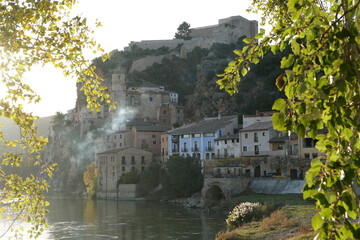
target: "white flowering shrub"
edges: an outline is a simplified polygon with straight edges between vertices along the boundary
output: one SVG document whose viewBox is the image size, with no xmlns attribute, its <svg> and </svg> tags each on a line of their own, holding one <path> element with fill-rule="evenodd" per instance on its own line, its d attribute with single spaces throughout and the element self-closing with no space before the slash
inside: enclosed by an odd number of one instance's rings
<svg viewBox="0 0 360 240">
<path fill-rule="evenodd" d="M 248 222 L 252 220 L 255 212 L 261 205 L 260 203 L 243 202 L 236 206 L 230 213 L 226 221 L 229 229 L 231 230 L 242 225 L 244 223 Z"/>
</svg>

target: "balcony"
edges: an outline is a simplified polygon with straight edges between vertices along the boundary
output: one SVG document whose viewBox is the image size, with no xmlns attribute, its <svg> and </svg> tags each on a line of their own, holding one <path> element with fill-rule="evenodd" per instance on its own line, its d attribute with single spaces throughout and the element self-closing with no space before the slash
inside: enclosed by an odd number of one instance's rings
<svg viewBox="0 0 360 240">
<path fill-rule="evenodd" d="M 206 147 L 206 149 L 204 150 L 209 151 L 213 151 L 213 147 L 208 147 L 210 146 Z"/>
<path fill-rule="evenodd" d="M 179 149 L 177 148 L 173 148 L 172 151 L 172 153 L 178 153 L 179 151 Z"/>
<path fill-rule="evenodd" d="M 193 152 L 199 152 L 199 148 L 197 147 L 195 147 L 190 150 Z"/>
<path fill-rule="evenodd" d="M 187 148 L 183 148 L 182 147 L 181 152 L 188 152 L 188 149 Z"/>
</svg>

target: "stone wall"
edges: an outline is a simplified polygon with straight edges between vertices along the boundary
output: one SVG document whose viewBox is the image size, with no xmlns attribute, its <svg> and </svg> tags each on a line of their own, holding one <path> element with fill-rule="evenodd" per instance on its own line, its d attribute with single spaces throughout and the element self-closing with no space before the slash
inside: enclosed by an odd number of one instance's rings
<svg viewBox="0 0 360 240">
<path fill-rule="evenodd" d="M 237 40 L 244 35 L 250 37 L 254 37 L 258 32 L 258 25 L 257 21 L 250 21 L 240 16 L 235 16 L 219 20 L 219 24 L 197 28 L 191 29 L 193 31 L 191 33 L 192 39 L 186 41 L 181 39 L 157 40 L 149 40 L 137 42 L 132 42 L 123 50 L 128 51 L 135 45 L 140 48 L 144 49 L 148 49 L 155 50 L 162 47 L 167 47 L 172 50 L 181 46 L 180 55 L 182 57 L 186 56 L 187 53 L 192 51 L 196 47 L 206 48 L 210 48 L 213 43 L 224 43 L 228 44 L 232 43 L 236 43 Z"/>
<path fill-rule="evenodd" d="M 98 192 L 97 194 L 97 198 L 104 199 L 110 199 L 129 200 L 135 200 L 140 198 L 141 196 L 141 191 L 138 185 L 136 184 L 120 184 L 118 187 L 118 192 L 112 191 L 114 192 L 106 192 L 108 193 L 102 192 Z"/>
<path fill-rule="evenodd" d="M 304 185 L 306 182 L 305 180 L 291 180 L 287 179 L 269 178 L 266 178 L 262 179 L 254 179 L 250 181 L 249 187 L 253 192 L 267 194 L 302 194 L 302 190 Z"/>
<path fill-rule="evenodd" d="M 224 194 L 225 198 L 229 198 L 234 195 L 239 194 L 245 191 L 248 185 L 250 180 L 247 178 L 204 178 L 204 186 L 202 190 L 202 196 L 204 197 L 206 194 L 207 190 L 211 187 L 215 185 L 219 187 L 222 191 Z"/>
</svg>

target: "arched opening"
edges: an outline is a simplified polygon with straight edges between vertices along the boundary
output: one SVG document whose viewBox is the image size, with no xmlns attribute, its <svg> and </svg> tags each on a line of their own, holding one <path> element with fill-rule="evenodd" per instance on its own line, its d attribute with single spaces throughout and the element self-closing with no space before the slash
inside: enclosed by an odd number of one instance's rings
<svg viewBox="0 0 360 240">
<path fill-rule="evenodd" d="M 207 191 L 205 193 L 205 201 L 206 207 L 210 207 L 216 205 L 223 200 L 226 200 L 225 195 L 221 188 L 219 186 L 215 185 L 209 187 Z"/>
</svg>

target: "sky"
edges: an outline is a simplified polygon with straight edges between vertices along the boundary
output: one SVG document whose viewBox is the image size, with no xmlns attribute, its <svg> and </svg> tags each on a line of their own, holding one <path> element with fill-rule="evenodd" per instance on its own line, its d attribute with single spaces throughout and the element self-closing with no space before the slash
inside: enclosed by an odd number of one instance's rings
<svg viewBox="0 0 360 240">
<path fill-rule="evenodd" d="M 96 0 L 80 0 L 78 4 L 73 8 L 73 13 L 88 18 L 89 25 L 94 24 L 97 18 L 102 23 L 103 27 L 96 29 L 95 36 L 96 41 L 100 43 L 105 52 L 109 52 L 115 49 L 122 50 L 132 41 L 172 39 L 178 26 L 184 21 L 189 22 L 192 28 L 207 26 L 217 24 L 219 19 L 240 15 L 250 20 L 258 20 L 260 27 L 260 16 L 247 13 L 246 10 L 250 4 L 251 0 L 228 0 L 224 1 L 216 0 L 184 0 L 180 1 L 158 0 L 104 0 L 100 1 Z M 41 117 L 53 115 L 58 111 L 65 113 L 69 110 L 75 107 L 76 93 L 76 79 L 72 79 L 66 78 L 62 75 L 61 71 L 50 66 L 41 67 L 37 66 L 25 75 L 24 79 L 41 97 L 41 102 L 35 105 L 24 107 L 29 111 Z M 99 56 L 98 55 L 86 54 L 89 60 Z"/>
</svg>

